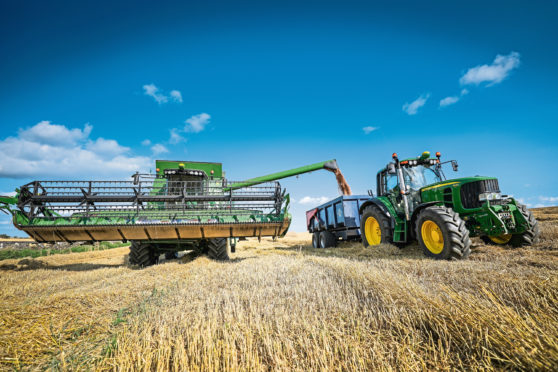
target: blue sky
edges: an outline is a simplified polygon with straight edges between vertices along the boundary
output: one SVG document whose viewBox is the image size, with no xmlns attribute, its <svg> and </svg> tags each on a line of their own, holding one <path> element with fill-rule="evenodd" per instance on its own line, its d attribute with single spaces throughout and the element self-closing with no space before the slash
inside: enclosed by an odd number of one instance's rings
<svg viewBox="0 0 558 372">
<path fill-rule="evenodd" d="M 533 206 L 558 204 L 558 172 L 548 169 L 558 155 L 558 22 L 558 2 L 483 1 L 295 2 L 35 2 L 2 2 L 0 16 L 1 73 L 0 108 L 0 194 L 35 179 L 83 179 L 126 178 L 137 169 L 148 171 L 156 158 L 223 162 L 229 179 L 239 180 L 336 157 L 355 194 L 375 188 L 375 173 L 388 162 L 393 151 L 403 156 L 414 156 L 425 150 L 441 151 L 445 159 L 459 159 L 460 171 L 454 176 L 485 175 L 498 176 L 502 190 Z M 329 172 L 318 172 L 282 181 L 294 199 L 292 231 L 304 231 L 304 211 L 315 205 L 319 199 L 337 196 L 336 180 Z M 17 234 L 6 217 L 0 217 L 0 233 Z"/>
</svg>

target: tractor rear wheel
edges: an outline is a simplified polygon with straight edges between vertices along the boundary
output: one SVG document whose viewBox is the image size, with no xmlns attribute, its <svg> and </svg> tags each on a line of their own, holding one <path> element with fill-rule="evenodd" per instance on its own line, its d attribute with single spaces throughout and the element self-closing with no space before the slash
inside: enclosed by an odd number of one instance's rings
<svg viewBox="0 0 558 372">
<path fill-rule="evenodd" d="M 322 248 L 326 248 L 335 247 L 336 243 L 336 239 L 335 235 L 328 231 L 324 231 L 320 233 L 319 238 L 319 247 Z"/>
<path fill-rule="evenodd" d="M 361 217 L 360 226 L 361 237 L 364 247 L 375 246 L 381 244 L 391 244 L 393 234 L 388 217 L 377 207 L 373 206 L 369 206 L 365 208 Z"/>
<path fill-rule="evenodd" d="M 141 267 L 145 267 L 153 265 L 158 262 L 158 256 L 156 250 L 151 245 L 143 243 L 136 241 L 132 241 L 130 246 L 129 259 L 129 263 L 132 265 L 137 265 Z"/>
<path fill-rule="evenodd" d="M 513 234 L 510 240 L 510 244 L 515 247 L 525 246 L 534 244 L 538 242 L 540 238 L 540 228 L 538 222 L 535 218 L 532 212 L 523 204 L 517 203 L 518 208 L 523 216 L 527 221 L 529 226 L 528 226 L 527 230 L 520 234 Z"/>
<path fill-rule="evenodd" d="M 420 245 L 426 256 L 438 259 L 465 259 L 470 255 L 471 249 L 471 240 L 469 236 L 469 232 L 465 225 L 465 223 L 453 209 L 441 206 L 434 206 L 425 208 L 421 211 L 417 219 L 416 230 L 416 235 Z"/>
<path fill-rule="evenodd" d="M 316 232 L 312 233 L 312 247 L 315 248 L 320 248 L 320 241 L 319 243 L 320 238 L 320 234 L 319 232 Z"/>
<path fill-rule="evenodd" d="M 227 238 L 216 238 L 212 239 L 209 239 L 207 249 L 207 253 L 209 258 L 216 260 L 224 261 L 230 259 L 229 254 L 230 250 L 229 239 Z"/>
</svg>

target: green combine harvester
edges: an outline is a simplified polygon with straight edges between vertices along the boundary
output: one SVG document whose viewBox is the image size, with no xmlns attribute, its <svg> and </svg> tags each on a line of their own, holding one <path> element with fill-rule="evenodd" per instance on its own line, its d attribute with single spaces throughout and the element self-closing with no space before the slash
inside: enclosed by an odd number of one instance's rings
<svg viewBox="0 0 558 372">
<path fill-rule="evenodd" d="M 336 161 L 331 160 L 240 182 L 231 182 L 225 178 L 221 163 L 190 162 L 156 160 L 156 174 L 135 174 L 130 181 L 33 181 L 18 188 L 14 197 L 0 197 L 0 210 L 11 214 L 15 227 L 25 232 L 36 241 L 42 243 L 89 241 L 131 241 L 129 263 L 143 266 L 155 265 L 163 252 L 167 258 L 175 257 L 178 251 L 193 250 L 219 260 L 228 260 L 230 251 L 234 252 L 237 240 L 249 237 L 283 237 L 289 228 L 291 217 L 288 212 L 289 196 L 276 180 L 321 169 L 325 169 L 333 172 L 338 169 Z"/>
<path fill-rule="evenodd" d="M 471 247 L 471 237 L 477 236 L 490 244 L 520 246 L 535 244 L 538 240 L 540 233 L 539 226 L 531 211 L 511 197 L 501 193 L 497 179 L 492 177 L 472 177 L 452 179 L 446 179 L 441 165 L 450 162 L 455 172 L 459 164 L 454 160 L 441 163 L 441 153 L 437 153 L 434 159 L 428 151 L 419 156 L 399 161 L 397 154 L 392 154 L 393 161 L 377 173 L 377 196 L 371 198 L 360 206 L 360 222 L 362 241 L 365 247 L 386 243 L 401 245 L 417 240 L 427 256 L 439 259 L 462 259 L 469 256 Z"/>
</svg>

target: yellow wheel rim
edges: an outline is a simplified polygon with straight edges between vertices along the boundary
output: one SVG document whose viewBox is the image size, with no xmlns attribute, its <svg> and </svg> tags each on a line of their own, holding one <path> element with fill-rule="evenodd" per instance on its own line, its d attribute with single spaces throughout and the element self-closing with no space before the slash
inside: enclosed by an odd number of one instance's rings
<svg viewBox="0 0 558 372">
<path fill-rule="evenodd" d="M 498 236 L 489 236 L 489 239 L 496 244 L 502 244 L 500 245 L 506 244 L 511 240 L 512 236 L 512 234 L 502 234 Z"/>
<path fill-rule="evenodd" d="M 373 246 L 381 244 L 381 229 L 379 224 L 377 220 L 373 217 L 368 217 L 365 222 L 364 234 L 369 245 Z"/>
<path fill-rule="evenodd" d="M 422 239 L 428 250 L 434 254 L 438 254 L 441 253 L 444 247 L 444 242 L 442 230 L 440 228 L 434 221 L 428 220 L 422 224 L 421 233 Z"/>
</svg>

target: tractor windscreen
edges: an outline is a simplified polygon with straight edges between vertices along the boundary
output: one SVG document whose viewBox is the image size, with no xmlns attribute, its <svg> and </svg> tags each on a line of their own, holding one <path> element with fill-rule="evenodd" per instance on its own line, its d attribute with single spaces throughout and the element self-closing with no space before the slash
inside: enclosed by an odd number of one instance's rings
<svg viewBox="0 0 558 372">
<path fill-rule="evenodd" d="M 426 165 L 420 165 L 416 166 L 408 167 L 403 167 L 402 169 L 406 185 L 409 185 L 412 190 L 417 190 L 428 185 L 442 181 L 441 177 L 435 165 L 430 166 Z"/>
</svg>

